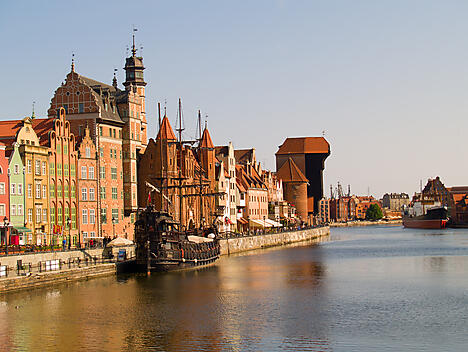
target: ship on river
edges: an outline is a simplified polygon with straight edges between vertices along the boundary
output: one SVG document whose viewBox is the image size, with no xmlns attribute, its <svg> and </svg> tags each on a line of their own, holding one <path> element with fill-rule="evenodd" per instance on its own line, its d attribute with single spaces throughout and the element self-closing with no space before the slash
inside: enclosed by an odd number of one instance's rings
<svg viewBox="0 0 468 352">
<path fill-rule="evenodd" d="M 409 228 L 434 229 L 444 229 L 449 221 L 448 208 L 439 204 L 435 204 L 431 206 L 426 206 L 420 202 L 415 202 L 412 206 L 404 208 L 403 215 L 403 226 Z"/>
<path fill-rule="evenodd" d="M 166 271 L 179 270 L 208 265 L 213 263 L 220 257 L 220 245 L 215 227 L 185 231 L 180 231 L 180 225 L 172 219 L 168 212 L 155 211 L 150 204 L 144 211 L 139 214 L 139 218 L 135 224 L 135 235 L 137 264 L 139 268 L 144 268 L 147 272 L 158 271 Z"/>
</svg>

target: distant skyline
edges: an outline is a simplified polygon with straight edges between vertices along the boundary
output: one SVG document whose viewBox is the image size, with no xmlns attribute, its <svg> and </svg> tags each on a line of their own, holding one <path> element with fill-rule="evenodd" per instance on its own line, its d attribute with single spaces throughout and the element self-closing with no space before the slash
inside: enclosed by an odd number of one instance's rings
<svg viewBox="0 0 468 352">
<path fill-rule="evenodd" d="M 137 28 L 136 41 L 146 67 L 148 136 L 154 138 L 157 131 L 157 102 L 166 102 L 170 123 L 175 124 L 178 98 L 182 99 L 187 138 L 195 136 L 197 109 L 201 110 L 216 146 L 232 141 L 236 149 L 254 147 L 264 168 L 275 170 L 275 153 L 286 137 L 325 135 L 331 146 L 331 155 L 325 163 L 324 192 L 329 197 L 329 187 L 340 182 L 346 192 L 349 183 L 353 194 L 381 196 L 387 192 L 405 192 L 411 195 L 430 178 L 439 176 L 446 186 L 468 185 L 468 165 L 465 161 L 466 139 L 463 133 L 468 130 L 468 22 L 468 3 L 460 1 L 243 1 L 229 2 L 209 0 L 200 2 L 176 1 L 140 1 L 133 10 L 129 1 L 82 1 L 75 3 L 59 1 L 0 2 L 0 27 L 3 47 L 0 73 L 2 78 L 0 120 L 30 117 L 34 100 L 36 117 L 45 117 L 55 90 L 70 70 L 71 56 L 75 53 L 76 72 L 85 76 L 111 84 L 115 67 L 120 88 L 124 78 L 123 65 L 130 45 L 133 25 Z"/>
</svg>

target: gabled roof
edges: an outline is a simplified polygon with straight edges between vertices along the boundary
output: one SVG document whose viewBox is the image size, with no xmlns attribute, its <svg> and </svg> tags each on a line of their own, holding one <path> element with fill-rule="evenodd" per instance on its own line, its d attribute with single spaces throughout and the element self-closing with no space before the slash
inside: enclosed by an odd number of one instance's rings
<svg viewBox="0 0 468 352">
<path fill-rule="evenodd" d="M 163 120 L 162 120 L 160 129 L 156 138 L 158 141 L 158 139 L 169 140 L 176 140 L 176 137 L 173 131 L 168 118 L 166 117 L 168 116 L 164 116 Z"/>
<path fill-rule="evenodd" d="M 216 146 L 215 148 L 215 152 L 216 156 L 227 156 L 229 153 L 229 147 L 227 146 Z"/>
<path fill-rule="evenodd" d="M 7 121 L 0 121 L 0 141 L 7 145 L 11 145 L 12 144 L 16 141 L 16 137 L 18 132 L 21 128 L 23 125 L 23 121 L 21 120 L 9 120 Z"/>
<path fill-rule="evenodd" d="M 283 180 L 283 182 L 303 182 L 308 183 L 307 179 L 294 162 L 291 158 L 288 158 L 288 161 L 284 163 L 280 169 L 277 173 L 277 177 Z"/>
<path fill-rule="evenodd" d="M 32 122 L 33 128 L 37 135 L 39 139 L 40 145 L 44 146 L 49 144 L 49 132 L 53 130 L 54 128 L 54 118 L 45 118 L 43 119 L 33 119 Z"/>
<path fill-rule="evenodd" d="M 326 153 L 330 153 L 330 147 L 328 142 L 322 137 L 297 137 L 293 138 L 289 137 L 284 142 L 276 153 L 276 155 L 287 154 L 295 154 Z"/>
<path fill-rule="evenodd" d="M 207 128 L 205 128 L 203 132 L 201 142 L 200 147 L 205 148 L 214 148 L 214 145 L 212 141 L 211 137 Z"/>
<path fill-rule="evenodd" d="M 234 152 L 235 158 L 237 163 L 244 163 L 248 161 L 252 161 L 254 152 L 254 148 L 250 148 L 252 149 L 242 149 L 234 150 Z"/>
</svg>

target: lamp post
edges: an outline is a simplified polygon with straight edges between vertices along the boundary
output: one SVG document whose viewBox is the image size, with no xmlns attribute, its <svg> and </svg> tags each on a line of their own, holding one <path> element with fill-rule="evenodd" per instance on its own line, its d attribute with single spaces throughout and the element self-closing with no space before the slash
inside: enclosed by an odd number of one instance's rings
<svg viewBox="0 0 468 352">
<path fill-rule="evenodd" d="M 6 250 L 6 255 L 8 255 L 8 247 L 9 243 L 8 238 L 8 226 L 9 224 L 8 219 L 5 215 L 4 220 L 4 230 L 5 234 Z"/>
<path fill-rule="evenodd" d="M 115 238 L 115 225 L 116 221 L 115 217 L 112 217 L 113 231 L 113 238 Z"/>
<path fill-rule="evenodd" d="M 264 222 L 264 232 L 266 232 L 266 216 L 265 215 L 263 216 Z"/>
<path fill-rule="evenodd" d="M 67 218 L 67 223 L 69 232 L 68 237 L 68 248 L 70 251 L 71 245 L 71 219 L 69 218 Z"/>
</svg>

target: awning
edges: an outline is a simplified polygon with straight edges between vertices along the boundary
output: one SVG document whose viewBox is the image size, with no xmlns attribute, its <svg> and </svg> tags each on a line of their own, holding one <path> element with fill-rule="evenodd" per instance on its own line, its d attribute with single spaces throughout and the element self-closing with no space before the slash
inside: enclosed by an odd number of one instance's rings
<svg viewBox="0 0 468 352">
<path fill-rule="evenodd" d="M 248 221 L 241 217 L 242 218 L 238 218 L 237 221 L 238 222 L 241 224 L 246 225 L 248 224 Z"/>
<path fill-rule="evenodd" d="M 272 227 L 272 225 L 265 220 L 254 219 L 250 219 L 250 227 L 257 228 L 265 228 Z"/>
<path fill-rule="evenodd" d="M 272 227 L 280 227 L 284 226 L 280 223 L 270 219 L 266 219 L 266 222 L 270 224 L 271 224 Z"/>
<path fill-rule="evenodd" d="M 14 229 L 18 232 L 22 233 L 29 232 L 33 232 L 28 228 L 20 226 L 14 226 L 13 229 Z"/>
</svg>

